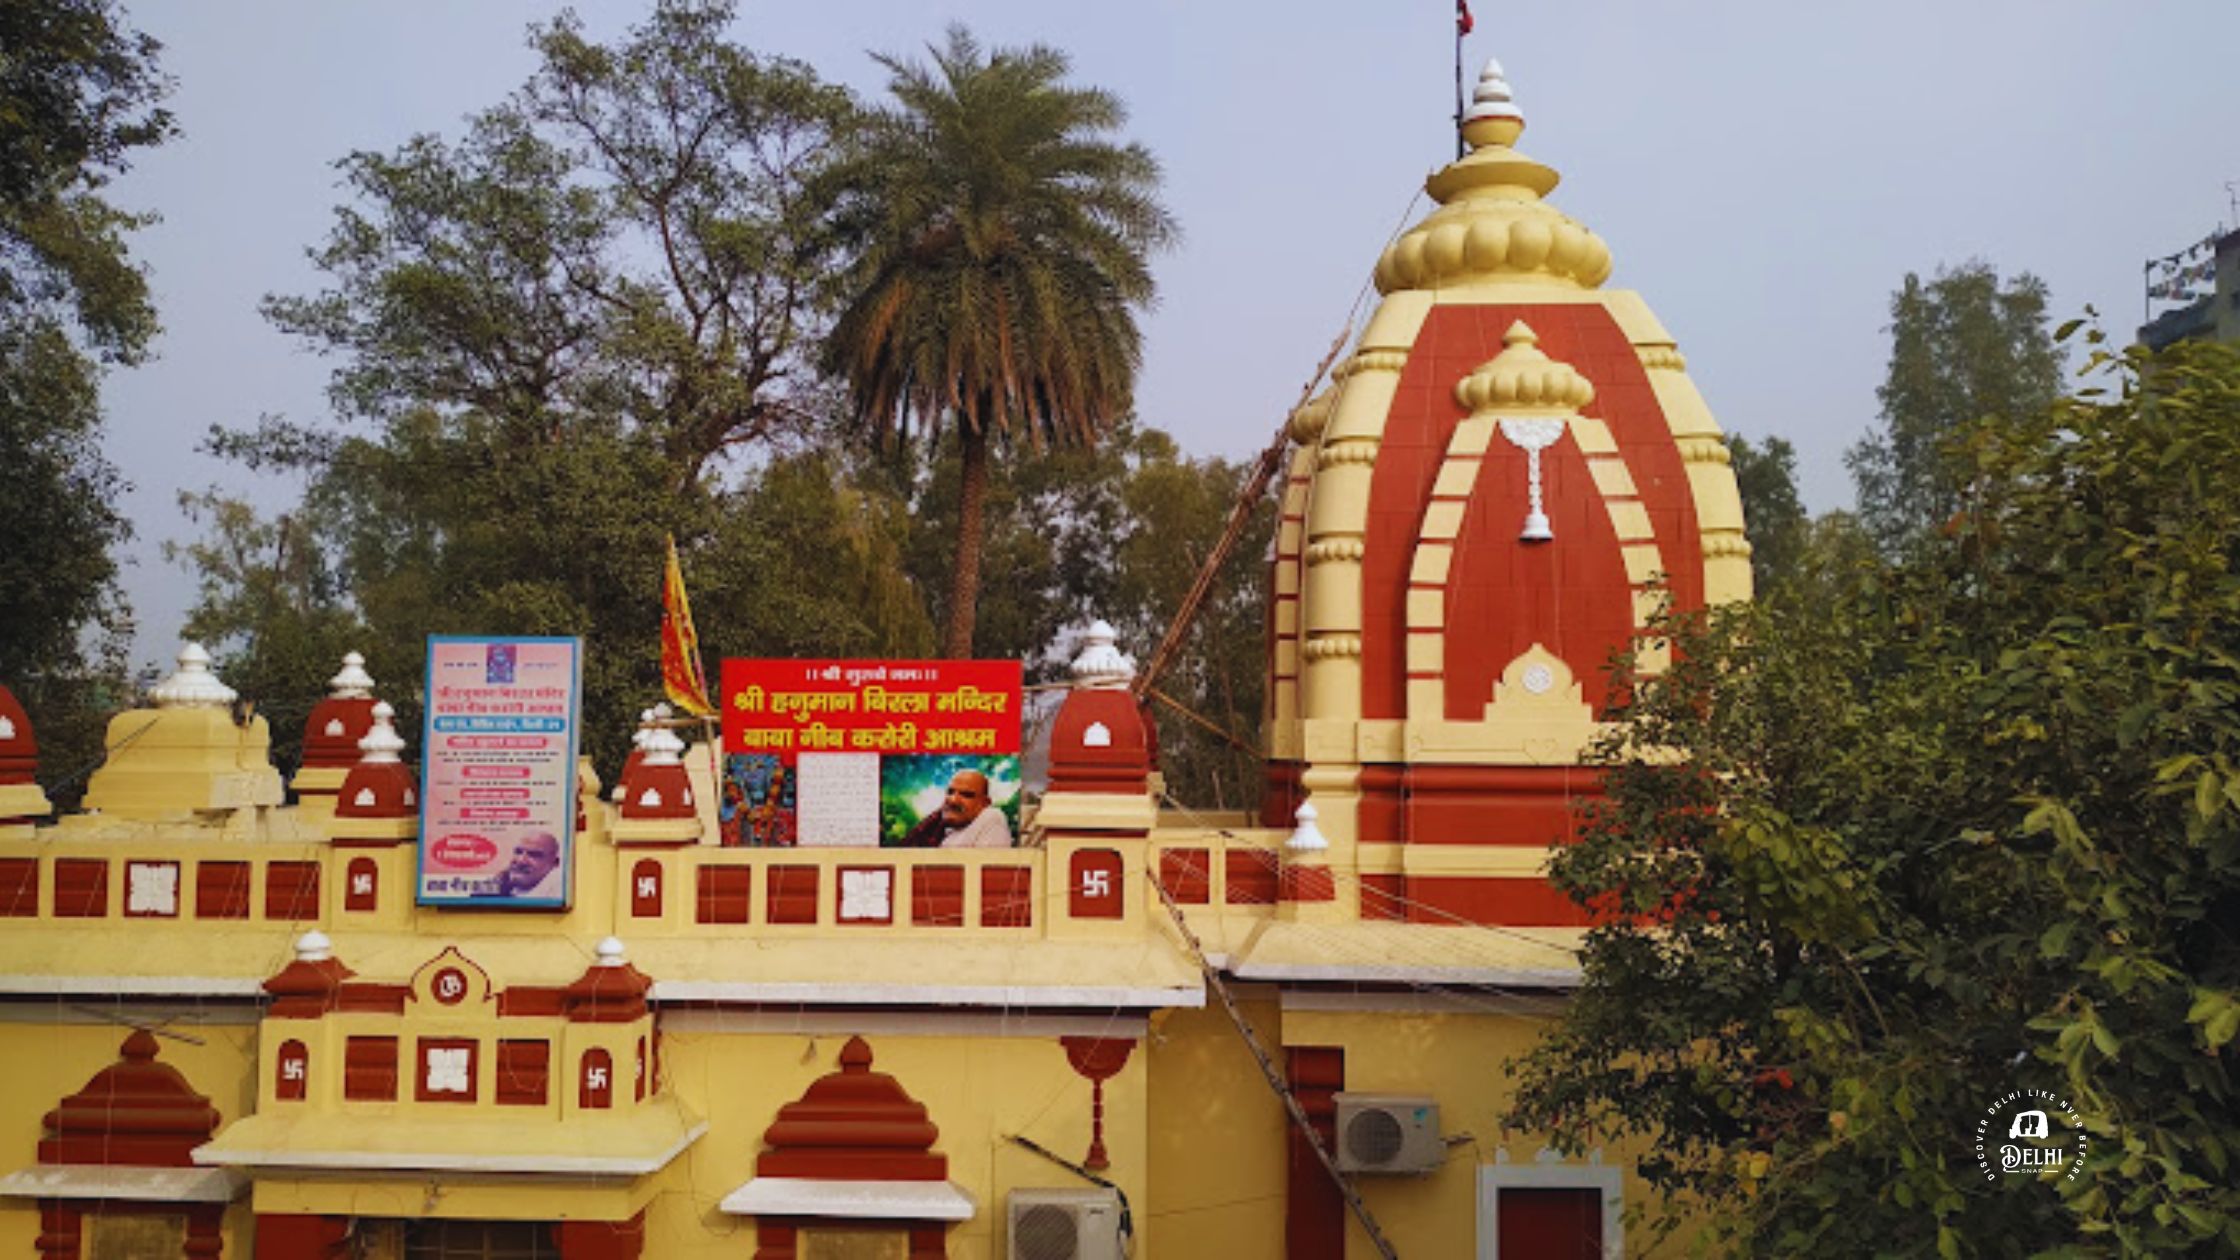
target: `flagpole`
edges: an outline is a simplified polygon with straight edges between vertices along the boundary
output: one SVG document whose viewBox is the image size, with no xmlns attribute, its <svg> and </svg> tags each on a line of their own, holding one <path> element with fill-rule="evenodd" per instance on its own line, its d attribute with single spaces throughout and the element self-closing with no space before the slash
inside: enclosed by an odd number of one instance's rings
<svg viewBox="0 0 2240 1260">
<path fill-rule="evenodd" d="M 1460 161 L 1466 154 L 1465 145 L 1462 131 L 1465 112 L 1463 65 L 1463 41 L 1465 29 L 1466 0 L 1458 0 L 1455 28 L 1454 77 L 1455 105 L 1454 115 L 1456 159 Z"/>
</svg>

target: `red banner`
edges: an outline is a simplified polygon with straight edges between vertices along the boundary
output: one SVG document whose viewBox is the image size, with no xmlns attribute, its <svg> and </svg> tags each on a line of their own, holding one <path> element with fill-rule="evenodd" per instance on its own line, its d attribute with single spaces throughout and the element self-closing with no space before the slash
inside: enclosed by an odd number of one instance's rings
<svg viewBox="0 0 2240 1260">
<path fill-rule="evenodd" d="M 722 668 L 722 728 L 726 752 L 792 755 L 804 752 L 868 752 L 884 754 L 1014 754 L 1020 752 L 1023 669 L 1018 661 L 944 660 L 918 661 L 835 661 L 787 659 L 725 659 Z"/>
</svg>

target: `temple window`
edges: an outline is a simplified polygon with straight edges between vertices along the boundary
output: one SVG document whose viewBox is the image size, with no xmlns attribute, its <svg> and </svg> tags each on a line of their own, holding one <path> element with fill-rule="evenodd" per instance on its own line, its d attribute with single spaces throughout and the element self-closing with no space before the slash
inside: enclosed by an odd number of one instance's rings
<svg viewBox="0 0 2240 1260">
<path fill-rule="evenodd" d="M 344 1069 L 344 1098 L 353 1101 L 394 1101 L 397 1096 L 398 1044 L 396 1037 L 352 1036 L 346 1041 Z"/>
</svg>

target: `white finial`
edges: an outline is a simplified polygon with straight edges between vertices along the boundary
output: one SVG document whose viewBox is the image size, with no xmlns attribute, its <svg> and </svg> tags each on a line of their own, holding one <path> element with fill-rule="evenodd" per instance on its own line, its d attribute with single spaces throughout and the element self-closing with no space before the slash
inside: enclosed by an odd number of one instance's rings
<svg viewBox="0 0 2240 1260">
<path fill-rule="evenodd" d="M 1318 812 L 1310 802 L 1303 801 L 1295 811 L 1295 830 L 1285 843 L 1286 849 L 1295 852 L 1319 852 L 1329 849 L 1329 843 L 1316 824 Z"/>
<path fill-rule="evenodd" d="M 1135 678 L 1134 660 L 1116 648 L 1116 632 L 1108 622 L 1097 618 L 1084 633 L 1085 645 L 1069 669 L 1075 687 L 1116 690 L 1127 687 Z"/>
<path fill-rule="evenodd" d="M 619 967 L 625 965 L 626 961 L 624 943 L 617 937 L 610 935 L 598 941 L 595 947 L 596 965 L 600 967 Z"/>
<path fill-rule="evenodd" d="M 331 941 L 324 933 L 315 929 L 302 934 L 297 940 L 295 946 L 295 956 L 298 961 L 312 963 L 327 961 L 332 957 Z"/>
<path fill-rule="evenodd" d="M 210 669 L 211 657 L 200 644 L 190 642 L 183 647 L 177 657 L 177 671 L 151 689 L 151 696 L 159 708 L 202 707 L 223 707 L 232 705 L 238 693 L 223 684 Z"/>
<path fill-rule="evenodd" d="M 684 742 L 667 726 L 656 725 L 648 728 L 641 745 L 646 754 L 643 764 L 665 766 L 681 764 L 681 755 L 685 750 Z"/>
<path fill-rule="evenodd" d="M 400 761 L 400 755 L 406 745 L 393 726 L 394 708 L 384 700 L 376 703 L 371 711 L 371 725 L 367 733 L 357 742 L 362 754 L 361 762 L 369 763 L 394 763 Z"/>
<path fill-rule="evenodd" d="M 641 711 L 638 726 L 631 739 L 633 749 L 642 751 L 654 726 L 655 710 L 650 707 Z"/>
<path fill-rule="evenodd" d="M 364 669 L 365 659 L 359 652 L 351 651 L 342 658 L 342 669 L 329 681 L 330 695 L 334 698 L 369 698 L 376 682 Z"/>
<path fill-rule="evenodd" d="M 1465 116 L 1465 122 L 1483 119 L 1506 118 L 1522 121 L 1523 115 L 1514 102 L 1512 90 L 1497 59 L 1489 58 L 1478 80 L 1473 95 L 1473 102 Z"/>
</svg>

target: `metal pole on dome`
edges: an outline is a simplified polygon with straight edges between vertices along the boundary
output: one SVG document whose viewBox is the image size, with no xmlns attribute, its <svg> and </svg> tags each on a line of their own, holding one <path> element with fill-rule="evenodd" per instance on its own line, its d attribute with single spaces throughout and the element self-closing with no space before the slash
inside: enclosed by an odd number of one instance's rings
<svg viewBox="0 0 2240 1260">
<path fill-rule="evenodd" d="M 1454 116 L 1456 155 L 1458 161 L 1467 154 L 1462 131 L 1465 115 L 1464 75 L 1463 68 L 1463 38 L 1474 28 L 1474 20 L 1468 8 L 1467 0 L 1456 0 L 1454 74 L 1455 96 L 1455 112 Z"/>
</svg>

